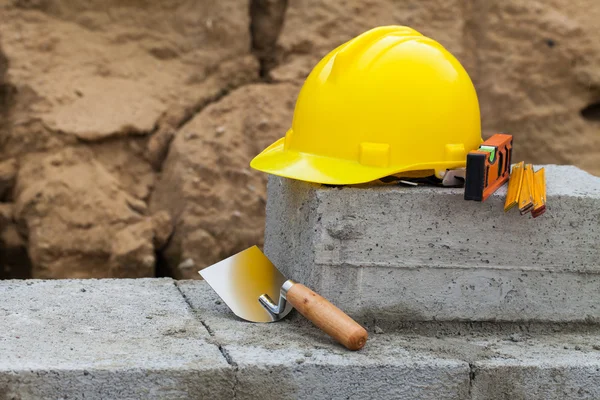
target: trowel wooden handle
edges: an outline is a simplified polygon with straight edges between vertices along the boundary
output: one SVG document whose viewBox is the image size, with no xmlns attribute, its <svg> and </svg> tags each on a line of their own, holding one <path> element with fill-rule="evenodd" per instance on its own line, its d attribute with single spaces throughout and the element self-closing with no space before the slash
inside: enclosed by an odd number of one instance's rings
<svg viewBox="0 0 600 400">
<path fill-rule="evenodd" d="M 327 300 L 302 284 L 294 283 L 287 292 L 287 300 L 304 316 L 325 332 L 350 350 L 359 350 L 365 345 L 368 335 L 366 330 L 346 314 Z"/>
</svg>

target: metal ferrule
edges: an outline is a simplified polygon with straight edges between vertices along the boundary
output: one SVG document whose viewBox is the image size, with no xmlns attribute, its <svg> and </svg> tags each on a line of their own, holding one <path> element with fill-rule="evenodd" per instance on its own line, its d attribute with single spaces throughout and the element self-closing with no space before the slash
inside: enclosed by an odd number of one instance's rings
<svg viewBox="0 0 600 400">
<path fill-rule="evenodd" d="M 289 290 L 296 282 L 290 279 L 286 280 L 280 290 L 280 294 L 278 304 L 275 304 L 268 294 L 263 294 L 259 297 L 259 301 L 264 308 L 270 313 L 274 316 L 277 316 L 285 310 L 287 303 L 287 293 Z"/>
</svg>

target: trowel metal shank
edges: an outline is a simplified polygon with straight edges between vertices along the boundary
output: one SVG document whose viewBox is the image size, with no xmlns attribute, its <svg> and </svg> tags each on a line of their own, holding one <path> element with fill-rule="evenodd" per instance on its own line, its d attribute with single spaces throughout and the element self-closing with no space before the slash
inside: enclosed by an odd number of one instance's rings
<svg viewBox="0 0 600 400">
<path fill-rule="evenodd" d="M 284 317 L 289 313 L 287 299 L 287 292 L 296 282 L 290 279 L 281 286 L 280 293 L 278 304 L 275 304 L 270 297 L 266 294 L 262 294 L 259 298 L 260 303 L 266 308 L 268 312 L 272 314 L 276 321 Z"/>
</svg>

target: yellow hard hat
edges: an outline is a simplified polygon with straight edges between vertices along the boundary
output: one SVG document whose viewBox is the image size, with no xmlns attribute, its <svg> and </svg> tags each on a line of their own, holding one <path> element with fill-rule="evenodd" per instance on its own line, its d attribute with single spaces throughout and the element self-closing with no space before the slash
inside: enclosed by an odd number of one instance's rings
<svg viewBox="0 0 600 400">
<path fill-rule="evenodd" d="M 433 170 L 439 178 L 441 171 L 465 166 L 467 153 L 482 144 L 479 106 L 476 91 L 466 71 L 456 58 L 437 42 L 408 27 L 400 26 L 383 26 L 368 31 L 343 44 L 324 57 L 309 74 L 299 94 L 295 107 L 292 125 L 285 136 L 265 149 L 251 161 L 251 167 L 267 173 L 300 180 L 329 184 L 353 184 L 367 182 L 408 171 Z"/>
</svg>

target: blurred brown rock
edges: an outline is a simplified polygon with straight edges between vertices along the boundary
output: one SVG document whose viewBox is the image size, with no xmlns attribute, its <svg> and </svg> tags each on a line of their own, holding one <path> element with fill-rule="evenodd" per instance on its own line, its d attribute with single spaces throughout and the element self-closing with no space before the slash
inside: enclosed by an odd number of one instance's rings
<svg viewBox="0 0 600 400">
<path fill-rule="evenodd" d="M 440 42 L 462 62 L 473 80 L 479 96 L 484 138 L 500 131 L 513 134 L 515 142 L 514 159 L 535 163 L 573 164 L 600 177 L 600 43 L 597 39 L 600 34 L 600 3 L 593 0 L 572 1 L 562 0 L 549 1 L 497 0 L 474 2 L 433 0 L 397 2 L 392 0 L 373 0 L 349 4 L 342 0 L 327 1 L 307 0 L 299 2 L 290 2 L 279 41 L 283 54 L 281 64 L 270 72 L 275 80 L 302 80 L 320 58 L 340 44 L 374 26 L 392 24 L 408 25 Z"/>
<path fill-rule="evenodd" d="M 260 61 L 261 65 L 261 73 L 263 76 L 267 75 L 268 71 L 274 67 L 277 61 L 277 56 L 276 45 L 284 22 L 286 10 L 288 5 L 288 0 L 250 0 L 250 30 L 252 41 L 252 49 Z"/>
<path fill-rule="evenodd" d="M 13 221 L 13 204 L 11 203 L 0 203 L 0 231 L 8 225 Z"/>
<path fill-rule="evenodd" d="M 4 198 L 13 187 L 17 171 L 17 163 L 16 159 L 13 158 L 0 162 L 0 201 Z"/>
<path fill-rule="evenodd" d="M 14 205 L 10 203 L 0 203 L 0 279 L 24 279 L 31 278 L 31 266 L 26 247 L 26 243 L 19 233 L 13 219 L 13 211 Z"/>
<path fill-rule="evenodd" d="M 286 14 L 281 35 L 278 44 L 282 48 L 281 63 L 273 71 L 273 77 L 278 80 L 303 80 L 318 61 L 329 52 L 346 41 L 372 28 L 383 25 L 407 25 L 426 35 L 430 35 L 438 40 L 465 63 L 470 64 L 467 59 L 471 50 L 465 47 L 464 33 L 466 1 L 458 0 L 428 0 L 414 1 L 374 0 L 350 2 L 342 0 L 334 0 L 325 2 L 318 0 L 290 1 Z"/>
<path fill-rule="evenodd" d="M 515 135 L 515 162 L 574 164 L 600 177 L 600 6 L 596 0 L 492 0 L 488 1 L 436 0 L 297 1 L 281 0 L 204 1 L 98 0 L 0 0 L 0 199 L 2 207 L 0 233 L 0 277 L 20 276 L 65 277 L 152 276 L 158 268 L 178 278 L 198 278 L 197 270 L 254 244 L 262 245 L 266 174 L 249 169 L 249 160 L 289 129 L 297 94 L 308 73 L 324 55 L 347 40 L 373 27 L 390 24 L 408 25 L 442 43 L 462 62 L 474 81 L 480 100 L 484 138 L 500 130 Z"/>
<path fill-rule="evenodd" d="M 173 222 L 171 217 L 169 213 L 163 210 L 156 213 L 152 216 L 151 221 L 154 248 L 158 250 L 162 249 L 168 242 L 170 238 L 173 231 Z"/>
<path fill-rule="evenodd" d="M 8 69 L 8 60 L 5 55 L 1 47 L 0 48 L 0 86 L 4 84 L 6 79 L 6 73 Z"/>
<path fill-rule="evenodd" d="M 156 175 L 151 165 L 145 158 L 145 148 L 147 140 L 143 138 L 133 137 L 125 137 L 118 140 L 107 140 L 90 144 L 87 146 L 93 153 L 95 159 L 109 172 L 116 177 L 123 189 L 136 198 L 146 202 L 150 196 L 154 186 Z"/>
<path fill-rule="evenodd" d="M 290 124 L 298 86 L 291 84 L 257 84 L 242 87 L 218 102 L 210 105 L 178 131 L 171 145 L 168 157 L 163 166 L 163 173 L 156 186 L 150 206 L 153 211 L 166 210 L 174 217 L 175 230 L 163 254 L 170 273 L 175 277 L 188 279 L 199 278 L 198 270 L 234 253 L 253 245 L 262 245 L 264 224 L 266 175 L 250 168 L 249 161 L 265 147 L 285 133 Z"/>
<path fill-rule="evenodd" d="M 175 128 L 200 105 L 221 94 L 224 89 L 258 77 L 258 64 L 251 55 L 250 49 L 248 1 L 227 1 L 213 2 L 186 0 L 159 2 L 144 0 L 129 1 L 125 4 L 119 1 L 81 1 L 59 0 L 54 2 L 38 1 L 16 1 L 0 7 L 1 46 L 10 62 L 10 80 L 18 90 L 13 121 L 17 126 L 35 121 L 54 139 L 44 147 L 63 147 L 64 135 L 86 141 L 97 141 L 105 138 L 129 135 L 146 135 L 173 122 Z M 22 140 L 13 137 L 5 145 L 4 152 L 11 154 L 27 151 L 19 145 Z M 167 117 L 171 114 L 181 115 L 174 122 Z"/>
<path fill-rule="evenodd" d="M 600 177 L 600 43 L 598 39 L 600 32 L 600 4 L 596 2 L 578 2 L 559 0 L 549 2 L 497 1 L 490 2 L 479 2 L 474 9 L 468 26 L 476 51 L 475 82 L 480 98 L 483 126 L 487 134 L 503 131 L 514 135 L 514 159 L 537 163 L 573 164 Z M 588 14 L 597 16 L 591 21 Z"/>
<path fill-rule="evenodd" d="M 154 276 L 154 259 L 150 260 L 148 255 L 154 255 L 154 232 L 152 218 L 146 216 L 146 204 L 127 193 L 120 185 L 118 180 L 93 158 L 93 152 L 85 148 L 67 148 L 52 154 L 30 154 L 24 158 L 24 163 L 19 171 L 15 193 L 16 203 L 14 217 L 22 234 L 28 239 L 28 250 L 32 265 L 32 277 L 37 278 L 127 277 Z M 139 233 L 133 245 L 127 240 Z"/>
<path fill-rule="evenodd" d="M 198 2 L 189 0 L 162 2 L 139 0 L 123 3 L 119 1 L 16 1 L 0 3 L 0 188 L 5 197 L 17 180 L 16 219 L 18 228 L 22 235 L 32 260 L 34 277 L 89 277 L 154 275 L 155 250 L 165 244 L 172 229 L 169 216 L 163 213 L 149 219 L 145 214 L 156 176 L 167 153 L 172 134 L 203 107 L 239 86 L 258 79 L 259 63 L 251 52 L 249 1 Z M 131 243 L 125 240 L 136 233 L 142 234 Z M 2 89 L 3 83 L 10 83 L 10 98 L 8 89 Z M 23 165 L 20 171 L 11 167 Z"/>
<path fill-rule="evenodd" d="M 164 246 L 172 231 L 171 219 L 168 213 L 162 211 L 149 218 L 144 219 L 140 222 L 130 225 L 117 232 L 112 244 L 110 259 L 109 263 L 110 267 L 109 276 L 115 278 L 127 278 L 150 277 L 155 276 L 156 256 L 155 258 L 156 250 Z"/>
</svg>

